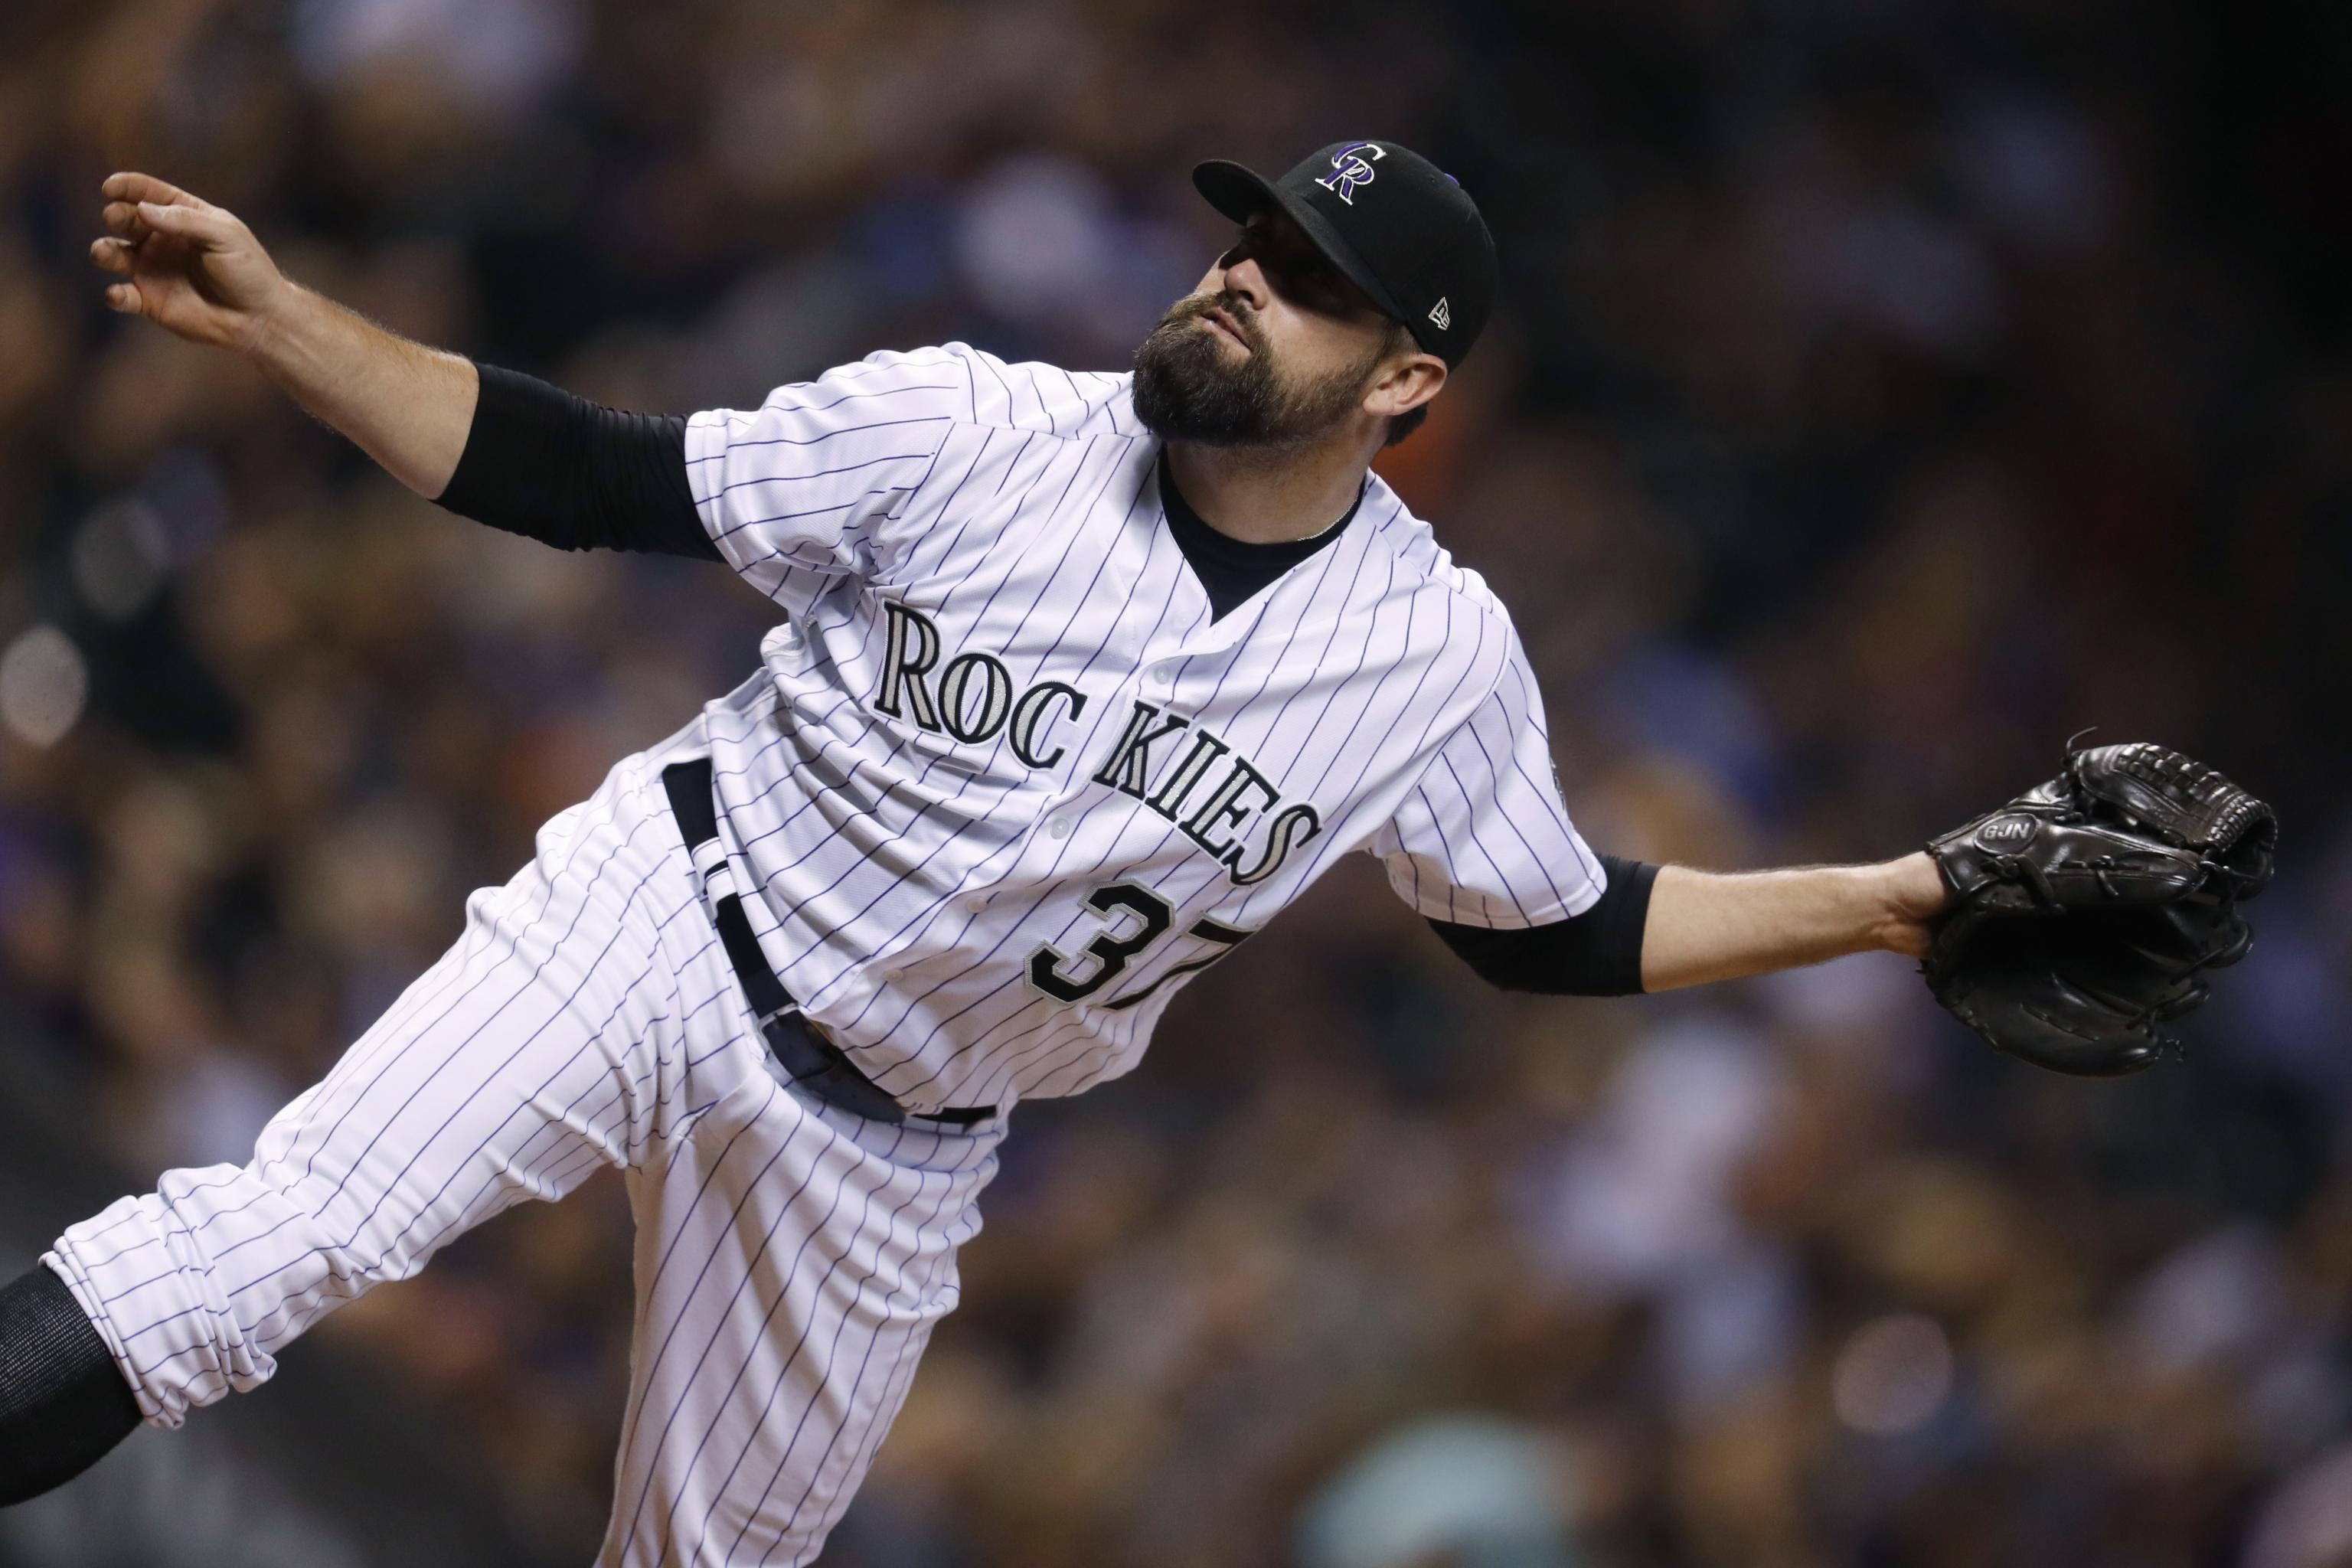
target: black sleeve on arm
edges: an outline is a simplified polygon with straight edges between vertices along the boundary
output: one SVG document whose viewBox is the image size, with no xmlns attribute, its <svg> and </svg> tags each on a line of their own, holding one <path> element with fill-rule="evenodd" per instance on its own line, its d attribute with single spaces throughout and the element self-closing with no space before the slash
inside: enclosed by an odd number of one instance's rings
<svg viewBox="0 0 2352 1568">
<path fill-rule="evenodd" d="M 684 417 L 614 411 L 516 372 L 478 364 L 480 390 L 465 451 L 437 505 L 474 520 L 567 550 L 603 548 L 666 553 L 715 561 L 723 559 L 704 526 L 687 481 Z"/>
<path fill-rule="evenodd" d="M 1428 922 L 1447 945 L 1486 980 L 1504 989 L 1549 994 L 1618 995 L 1640 994 L 1643 939 L 1656 866 L 1602 855 L 1608 882 L 1598 902 L 1582 913 L 1565 920 L 1523 929 L 1496 930 L 1433 920 Z"/>
<path fill-rule="evenodd" d="M 62 1280 L 38 1263 L 0 1290 L 0 1506 L 24 1501 L 68 1481 L 103 1457 L 141 1425 L 141 1408 L 107 1345 Z"/>
</svg>

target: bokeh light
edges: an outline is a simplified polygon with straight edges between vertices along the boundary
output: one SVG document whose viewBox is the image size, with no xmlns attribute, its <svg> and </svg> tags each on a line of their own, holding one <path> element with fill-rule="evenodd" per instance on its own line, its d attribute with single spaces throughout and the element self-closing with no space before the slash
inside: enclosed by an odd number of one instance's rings
<svg viewBox="0 0 2352 1568">
<path fill-rule="evenodd" d="M 1951 1387 L 1952 1360 L 1949 1343 L 1941 1327 L 1931 1318 L 1905 1312 L 1876 1319 L 1855 1330 L 1838 1354 L 1832 1373 L 1832 1399 L 1839 1418 L 1858 1432 L 1881 1437 L 1910 1432 L 1929 1421 L 1946 1400 Z"/>
<path fill-rule="evenodd" d="M 70 638 L 55 626 L 41 624 L 26 629 L 0 651 L 0 722 L 19 739 L 39 749 L 52 746 L 71 731 L 82 713 L 89 689 L 87 661 Z"/>
</svg>

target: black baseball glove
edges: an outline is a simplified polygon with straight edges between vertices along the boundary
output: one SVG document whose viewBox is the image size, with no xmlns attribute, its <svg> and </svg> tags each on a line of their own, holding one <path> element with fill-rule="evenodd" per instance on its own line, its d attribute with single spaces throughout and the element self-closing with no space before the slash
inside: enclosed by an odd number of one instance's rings
<svg viewBox="0 0 2352 1568">
<path fill-rule="evenodd" d="M 2209 991 L 2200 973 L 2237 962 L 2252 938 L 2236 906 L 2260 892 L 2272 874 L 2277 826 L 2272 808 L 2210 769 L 2165 747 L 2133 742 L 2071 752 L 2063 774 L 1927 846 L 1954 897 L 1934 927 L 1923 970 L 1936 1000 L 1996 1047 L 2053 1070 L 2103 1077 L 2136 1071 L 2179 1049 L 2161 1026 L 2201 1004 Z"/>
</svg>

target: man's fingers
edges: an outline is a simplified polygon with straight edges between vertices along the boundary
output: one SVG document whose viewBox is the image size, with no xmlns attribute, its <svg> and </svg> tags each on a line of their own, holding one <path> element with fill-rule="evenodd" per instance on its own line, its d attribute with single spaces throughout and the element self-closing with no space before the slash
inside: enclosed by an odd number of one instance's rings
<svg viewBox="0 0 2352 1568">
<path fill-rule="evenodd" d="M 93 241 L 89 251 L 92 261 L 101 268 L 120 275 L 131 276 L 134 269 L 134 247 L 129 241 L 108 237 Z"/>
<path fill-rule="evenodd" d="M 110 202 L 102 210 L 102 221 L 109 233 L 118 237 L 135 242 L 144 238 L 150 231 L 139 216 L 136 205 L 129 202 Z"/>
<path fill-rule="evenodd" d="M 205 205 L 180 188 L 150 175 L 134 172 L 121 172 L 111 175 L 102 183 L 101 193 L 112 199 L 130 203 L 151 202 L 167 205 L 173 204 Z"/>
<path fill-rule="evenodd" d="M 232 242 L 236 236 L 235 220 L 216 209 L 141 201 L 136 209 L 139 219 L 153 231 L 183 237 L 208 247 L 216 247 Z"/>
<path fill-rule="evenodd" d="M 142 300 L 136 287 L 127 282 L 109 285 L 105 291 L 105 299 L 109 308 L 120 313 L 141 314 L 142 308 Z"/>
</svg>

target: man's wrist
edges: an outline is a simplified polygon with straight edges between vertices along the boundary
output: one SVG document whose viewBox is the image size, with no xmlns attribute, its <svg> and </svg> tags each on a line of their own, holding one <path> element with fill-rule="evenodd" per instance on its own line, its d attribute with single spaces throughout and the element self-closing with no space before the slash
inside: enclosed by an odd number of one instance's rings
<svg viewBox="0 0 2352 1568">
<path fill-rule="evenodd" d="M 1878 911 L 1872 946 L 1915 956 L 1924 950 L 1926 926 L 1946 909 L 1950 893 L 1933 858 L 1920 851 L 1866 868 L 1872 879 Z"/>
<path fill-rule="evenodd" d="M 301 328 L 305 319 L 326 303 L 322 298 L 289 279 L 283 279 L 269 304 L 248 312 L 248 327 L 242 339 L 234 345 L 236 352 L 271 377 L 281 381 L 301 353 Z"/>
</svg>

